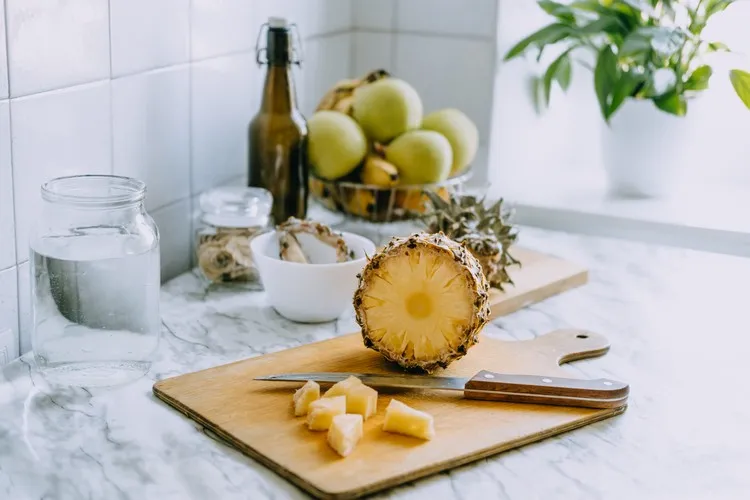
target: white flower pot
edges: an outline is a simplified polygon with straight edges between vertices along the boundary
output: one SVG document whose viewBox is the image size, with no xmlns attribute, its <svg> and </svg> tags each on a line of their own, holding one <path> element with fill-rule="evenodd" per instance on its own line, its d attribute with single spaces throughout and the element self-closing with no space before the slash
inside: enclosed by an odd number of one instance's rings
<svg viewBox="0 0 750 500">
<path fill-rule="evenodd" d="M 613 197 L 638 198 L 657 198 L 669 196 L 677 190 L 679 181 L 679 169 L 682 164 L 688 149 L 685 142 L 688 135 L 688 123 L 686 117 L 678 117 L 660 110 L 649 100 L 641 100 L 628 99 L 617 111 L 610 121 L 609 127 L 605 126 L 602 138 L 603 144 L 602 152 L 610 193 Z"/>
</svg>

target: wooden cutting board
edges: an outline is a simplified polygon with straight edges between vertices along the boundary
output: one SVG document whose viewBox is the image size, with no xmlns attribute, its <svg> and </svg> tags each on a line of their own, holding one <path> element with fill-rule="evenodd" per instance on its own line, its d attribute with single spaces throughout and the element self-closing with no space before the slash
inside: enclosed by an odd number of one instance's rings
<svg viewBox="0 0 750 500">
<path fill-rule="evenodd" d="M 306 430 L 304 417 L 294 418 L 291 405 L 293 391 L 302 384 L 254 381 L 255 376 L 289 372 L 331 371 L 399 373 L 399 368 L 387 362 L 379 354 L 364 347 L 360 333 L 356 333 L 160 381 L 152 387 L 155 395 L 207 428 L 230 444 L 316 497 L 326 499 L 350 499 L 391 487 L 614 416 L 625 408 L 601 410 L 466 400 L 459 393 L 444 391 L 380 391 L 377 414 L 365 422 L 363 438 L 350 456 L 341 459 L 326 443 L 326 433 Z M 560 367 L 559 363 L 605 354 L 609 347 L 608 341 L 597 333 L 575 330 L 559 330 L 528 341 L 510 342 L 484 337 L 467 354 L 438 375 L 472 376 L 483 368 L 502 373 L 576 377 Z M 428 441 L 386 433 L 381 428 L 385 409 L 392 396 L 435 417 L 436 438 Z"/>
<path fill-rule="evenodd" d="M 515 247 L 512 251 L 512 255 L 521 262 L 521 266 L 513 266 L 509 267 L 509 274 L 515 285 L 508 285 L 504 291 L 492 289 L 490 293 L 491 309 L 491 318 L 502 316 L 570 289 L 585 284 L 588 279 L 588 271 L 580 265 L 563 259 L 520 247 Z"/>
</svg>

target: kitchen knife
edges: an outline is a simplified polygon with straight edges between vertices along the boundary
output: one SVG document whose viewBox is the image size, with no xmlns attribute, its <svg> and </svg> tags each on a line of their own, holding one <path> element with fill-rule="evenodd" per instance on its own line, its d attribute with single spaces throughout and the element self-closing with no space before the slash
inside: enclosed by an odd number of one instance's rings
<svg viewBox="0 0 750 500">
<path fill-rule="evenodd" d="M 472 377 L 435 377 L 419 375 L 391 375 L 368 373 L 329 372 L 291 373 L 269 375 L 254 378 L 261 381 L 302 382 L 312 380 L 322 384 L 333 384 L 354 375 L 366 385 L 376 388 L 388 388 L 463 391 L 464 397 L 468 399 L 594 408 L 619 408 L 626 405 L 629 393 L 629 385 L 609 379 L 587 380 L 547 376 L 504 374 L 483 370 Z"/>
</svg>

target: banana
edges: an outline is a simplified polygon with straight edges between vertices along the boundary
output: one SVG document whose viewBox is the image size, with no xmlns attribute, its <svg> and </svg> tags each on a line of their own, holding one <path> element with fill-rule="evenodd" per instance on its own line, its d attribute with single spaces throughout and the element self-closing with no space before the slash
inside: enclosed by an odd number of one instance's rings
<svg viewBox="0 0 750 500">
<path fill-rule="evenodd" d="M 370 72 L 358 79 L 343 79 L 339 81 L 330 89 L 326 92 L 316 108 L 316 111 L 327 110 L 334 110 L 350 115 L 353 102 L 353 96 L 354 92 L 358 87 L 372 83 L 382 78 L 391 76 L 386 70 L 379 69 Z"/>
<path fill-rule="evenodd" d="M 349 214 L 365 218 L 372 217 L 376 209 L 376 202 L 375 195 L 371 191 L 364 189 L 356 189 L 356 190 L 345 193 L 344 208 Z"/>
<path fill-rule="evenodd" d="M 399 177 L 398 171 L 394 165 L 383 159 L 375 155 L 370 154 L 366 158 L 362 168 L 361 179 L 364 184 L 369 185 L 388 187 L 394 186 L 398 183 Z"/>
</svg>

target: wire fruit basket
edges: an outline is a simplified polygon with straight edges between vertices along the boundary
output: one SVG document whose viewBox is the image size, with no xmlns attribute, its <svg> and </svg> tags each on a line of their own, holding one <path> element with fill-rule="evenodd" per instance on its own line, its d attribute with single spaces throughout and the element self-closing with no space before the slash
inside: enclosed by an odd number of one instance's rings
<svg viewBox="0 0 750 500">
<path fill-rule="evenodd" d="M 468 168 L 460 173 L 441 182 L 421 185 L 400 185 L 389 187 L 369 185 L 351 181 L 330 181 L 311 175 L 309 180 L 311 197 L 327 209 L 369 222 L 386 223 L 413 219 L 425 210 L 426 192 L 431 190 L 446 199 L 453 193 L 462 193 L 465 184 L 471 177 L 471 169 Z"/>
</svg>

